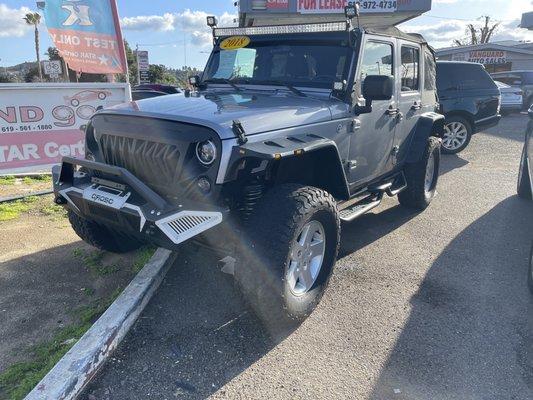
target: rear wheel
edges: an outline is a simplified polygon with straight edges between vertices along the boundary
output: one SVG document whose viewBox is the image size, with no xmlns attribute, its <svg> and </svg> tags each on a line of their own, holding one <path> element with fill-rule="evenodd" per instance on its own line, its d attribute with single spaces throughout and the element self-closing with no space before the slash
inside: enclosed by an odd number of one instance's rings
<svg viewBox="0 0 533 400">
<path fill-rule="evenodd" d="M 517 190 L 518 195 L 523 198 L 529 200 L 533 200 L 533 190 L 531 186 L 531 177 L 530 177 L 528 164 L 525 145 L 522 153 L 519 171 Z"/>
<path fill-rule="evenodd" d="M 429 137 L 424 153 L 419 161 L 415 163 L 410 163 L 405 166 L 404 171 L 407 184 L 407 188 L 398 194 L 398 199 L 401 205 L 418 210 L 424 210 L 431 202 L 435 194 L 439 175 L 440 157 L 440 140 L 434 137 Z"/>
<path fill-rule="evenodd" d="M 79 237 L 87 243 L 99 249 L 115 253 L 124 253 L 135 250 L 141 247 L 142 243 L 139 241 L 130 237 L 113 231 L 104 226 L 88 220 L 79 216 L 70 210 L 69 209 L 68 214 L 69 220 L 73 229 Z"/>
<path fill-rule="evenodd" d="M 457 116 L 453 116 L 446 118 L 442 146 L 442 152 L 446 154 L 455 154 L 460 152 L 466 148 L 470 142 L 473 130 L 471 124 L 464 118 Z"/>
<path fill-rule="evenodd" d="M 302 321 L 311 313 L 320 300 L 326 288 L 336 260 L 340 239 L 340 222 L 335 201 L 330 194 L 320 189 L 292 184 L 287 184 L 276 187 L 267 193 L 252 215 L 248 223 L 246 244 L 241 251 L 241 259 L 235 271 L 235 278 L 246 300 L 266 324 L 281 324 L 285 318 Z"/>
</svg>

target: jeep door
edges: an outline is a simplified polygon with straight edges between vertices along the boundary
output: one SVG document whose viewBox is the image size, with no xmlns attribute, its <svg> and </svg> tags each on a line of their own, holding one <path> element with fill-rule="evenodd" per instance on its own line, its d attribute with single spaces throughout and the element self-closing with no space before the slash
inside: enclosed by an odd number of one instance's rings
<svg viewBox="0 0 533 400">
<path fill-rule="evenodd" d="M 421 114 L 426 111 L 434 111 L 435 105 L 435 98 L 434 89 L 430 94 L 430 99 L 425 98 L 422 102 L 422 76 L 423 63 L 422 59 L 423 53 L 420 45 L 416 43 L 398 39 L 398 49 L 396 63 L 399 77 L 396 81 L 398 95 L 397 108 L 398 113 L 396 117 L 398 124 L 396 128 L 392 153 L 393 157 L 392 163 L 395 165 L 402 162 L 408 152 L 411 138 L 416 128 L 417 122 Z"/>
<path fill-rule="evenodd" d="M 396 109 L 396 93 L 391 100 L 379 101 L 374 101 L 372 105 L 372 112 L 355 116 L 353 133 L 350 142 L 350 147 L 347 176 L 349 177 L 351 191 L 390 171 L 392 166 L 390 162 L 396 124 L 396 117 L 391 110 Z M 361 50 L 361 55 L 354 85 L 354 94 L 357 104 L 364 105 L 365 101 L 361 94 L 362 83 L 367 75 L 378 75 L 395 76 L 394 69 L 394 57 L 396 45 L 396 39 L 372 35 L 364 35 Z"/>
</svg>

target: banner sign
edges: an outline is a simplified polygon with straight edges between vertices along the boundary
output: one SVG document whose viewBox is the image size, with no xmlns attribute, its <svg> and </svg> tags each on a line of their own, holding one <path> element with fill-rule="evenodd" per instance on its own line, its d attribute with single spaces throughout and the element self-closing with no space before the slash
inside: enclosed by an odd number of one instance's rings
<svg viewBox="0 0 533 400">
<path fill-rule="evenodd" d="M 0 105 L 0 174 L 37 171 L 59 162 L 63 156 L 84 157 L 84 134 L 81 129 L 101 106 L 105 108 L 131 100 L 127 84 L 101 84 L 34 84 L 30 85 L 18 84 L 0 84 L 0 97 L 5 100 Z"/>
<path fill-rule="evenodd" d="M 349 2 L 348 0 L 297 0 L 297 11 L 302 14 L 317 14 L 340 13 L 344 13 L 345 8 Z M 366 12 L 371 13 L 394 12 L 397 10 L 397 1 L 360 1 L 360 13 L 364 13 Z"/>
<path fill-rule="evenodd" d="M 267 3 L 267 9 L 288 9 L 289 5 L 289 4 L 288 0 L 268 0 Z"/>
<path fill-rule="evenodd" d="M 452 55 L 452 61 L 465 61 L 483 64 L 485 65 L 502 64 L 507 63 L 507 52 L 499 50 L 476 50 L 463 53 L 457 53 Z"/>
<path fill-rule="evenodd" d="M 149 55 L 148 51 L 136 51 L 137 64 L 139 73 L 139 77 L 140 83 L 150 83 L 149 66 Z"/>
<path fill-rule="evenodd" d="M 48 30 L 54 44 L 71 69 L 79 72 L 111 74 L 116 73 L 126 73 L 126 59 L 116 4 L 115 0 L 82 0 L 78 1 L 66 0 L 46 0 L 44 11 L 45 20 Z"/>
</svg>

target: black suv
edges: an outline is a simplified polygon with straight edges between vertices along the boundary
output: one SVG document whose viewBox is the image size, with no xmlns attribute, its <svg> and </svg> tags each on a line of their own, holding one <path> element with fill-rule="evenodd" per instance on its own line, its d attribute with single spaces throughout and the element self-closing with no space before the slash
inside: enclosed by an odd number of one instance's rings
<svg viewBox="0 0 533 400">
<path fill-rule="evenodd" d="M 442 149 L 443 153 L 453 154 L 458 153 L 467 147 L 473 134 L 478 132 L 482 129 L 497 125 L 502 116 L 499 114 L 501 101 L 498 87 L 481 64 L 467 62 L 437 61 L 437 86 L 441 112 L 446 118 Z"/>
</svg>

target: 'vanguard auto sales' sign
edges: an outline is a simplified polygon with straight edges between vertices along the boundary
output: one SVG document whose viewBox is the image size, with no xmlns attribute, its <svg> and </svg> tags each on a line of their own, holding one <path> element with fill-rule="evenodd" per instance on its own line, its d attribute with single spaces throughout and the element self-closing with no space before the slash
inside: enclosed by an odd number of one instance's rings
<svg viewBox="0 0 533 400">
<path fill-rule="evenodd" d="M 464 53 L 454 54 L 452 58 L 455 61 L 466 61 L 478 63 L 486 65 L 493 64 L 503 64 L 507 63 L 507 52 L 499 50 L 477 50 Z"/>
<path fill-rule="evenodd" d="M 29 172 L 46 169 L 52 165 L 59 163 L 64 156 L 82 157 L 84 153 L 84 134 L 82 128 L 99 108 L 104 108 L 131 100 L 127 84 L 107 84 L 0 84 L 0 175 L 21 172 Z"/>
</svg>

